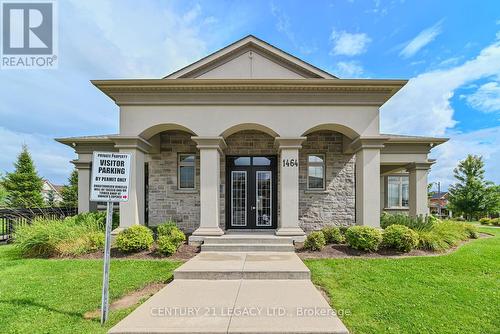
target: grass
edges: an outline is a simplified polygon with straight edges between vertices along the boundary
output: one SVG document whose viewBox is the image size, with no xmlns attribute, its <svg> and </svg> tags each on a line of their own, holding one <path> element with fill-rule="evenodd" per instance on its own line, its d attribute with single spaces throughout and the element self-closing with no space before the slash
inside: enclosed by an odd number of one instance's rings
<svg viewBox="0 0 500 334">
<path fill-rule="evenodd" d="M 331 299 L 331 305 L 336 309 L 351 313 L 342 319 L 352 333 L 496 333 L 500 327 L 498 312 L 500 308 L 500 235 L 500 229 L 488 228 L 481 228 L 481 231 L 494 234 L 494 237 L 471 241 L 451 254 L 432 257 L 417 257 L 397 259 L 322 259 L 305 261 L 311 272 L 314 283 L 323 287 Z"/>
<path fill-rule="evenodd" d="M 2 333 L 104 333 L 111 327 L 133 310 L 133 308 L 111 312 L 108 323 L 104 328 L 100 326 L 99 320 L 85 320 L 83 316 L 85 312 L 100 308 L 102 273 L 102 261 L 96 260 L 40 259 L 30 259 L 22 258 L 17 250 L 12 245 L 2 245 L 0 249 L 0 321 Z M 110 276 L 110 299 L 113 300 L 153 282 L 162 282 L 171 278 L 173 270 L 181 264 L 179 262 L 166 260 L 112 260 Z"/>
</svg>

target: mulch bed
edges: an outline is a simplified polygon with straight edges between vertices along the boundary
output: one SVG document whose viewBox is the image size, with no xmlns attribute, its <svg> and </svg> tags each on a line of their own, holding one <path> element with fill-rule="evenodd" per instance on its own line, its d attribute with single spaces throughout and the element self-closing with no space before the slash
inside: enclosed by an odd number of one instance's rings
<svg viewBox="0 0 500 334">
<path fill-rule="evenodd" d="M 395 250 L 385 249 L 381 249 L 376 252 L 366 252 L 354 249 L 346 245 L 342 244 L 328 245 L 320 251 L 309 251 L 300 249 L 296 251 L 298 256 L 302 259 L 314 259 L 337 258 L 401 258 L 417 256 L 437 256 L 452 253 L 461 246 L 476 239 L 470 239 L 460 243 L 456 246 L 449 249 L 443 252 L 439 252 L 416 249 L 407 253 L 399 252 Z M 484 238 L 491 237 L 491 234 L 480 233 L 479 238 Z"/>
<path fill-rule="evenodd" d="M 197 246 L 191 246 L 187 244 L 182 244 L 179 248 L 176 253 L 171 256 L 167 257 L 161 254 L 154 248 L 150 250 L 143 251 L 136 253 L 124 253 L 115 248 L 111 248 L 111 259 L 140 259 L 149 260 L 153 259 L 160 260 L 164 259 L 186 261 L 197 255 L 201 249 Z M 99 251 L 93 253 L 85 254 L 75 257 L 70 258 L 83 259 L 103 259 L 103 251 Z"/>
</svg>

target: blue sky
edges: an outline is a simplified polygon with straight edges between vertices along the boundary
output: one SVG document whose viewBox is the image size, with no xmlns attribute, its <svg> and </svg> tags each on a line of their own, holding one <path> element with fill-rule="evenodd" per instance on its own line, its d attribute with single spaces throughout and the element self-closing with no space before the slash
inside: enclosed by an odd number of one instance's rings
<svg viewBox="0 0 500 334">
<path fill-rule="evenodd" d="M 41 175 L 57 183 L 64 183 L 72 167 L 68 161 L 75 157 L 71 149 L 53 141 L 54 137 L 96 134 L 116 133 L 118 125 L 118 107 L 89 83 L 90 79 L 127 78 L 159 78 L 208 54 L 248 34 L 252 34 L 342 78 L 400 78 L 411 79 L 406 87 L 381 109 L 381 127 L 383 132 L 451 137 L 450 141 L 434 150 L 432 156 L 438 160 L 431 173 L 430 181 L 441 181 L 444 187 L 453 182 L 452 171 L 457 162 L 469 153 L 481 154 L 485 159 L 488 179 L 500 184 L 500 2 L 496 1 L 426 1 L 375 1 L 363 0 L 310 1 L 272 1 L 68 1 L 59 1 L 59 67 L 55 70 L 0 70 L 0 172 L 11 171 L 13 162 L 23 142 L 29 146 Z"/>
</svg>

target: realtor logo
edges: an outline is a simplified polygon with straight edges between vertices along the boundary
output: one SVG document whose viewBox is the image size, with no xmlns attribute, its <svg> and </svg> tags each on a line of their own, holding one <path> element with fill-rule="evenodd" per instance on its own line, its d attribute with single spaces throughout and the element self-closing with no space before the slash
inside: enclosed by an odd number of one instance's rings
<svg viewBox="0 0 500 334">
<path fill-rule="evenodd" d="M 55 3 L 51 1 L 23 2 L 10 1 L 6 1 L 1 3 L 2 15 L 1 13 L 2 22 L 2 37 L 1 68 L 55 68 L 57 64 L 57 57 L 56 53 L 57 47 L 56 31 L 55 26 L 56 20 Z"/>
</svg>

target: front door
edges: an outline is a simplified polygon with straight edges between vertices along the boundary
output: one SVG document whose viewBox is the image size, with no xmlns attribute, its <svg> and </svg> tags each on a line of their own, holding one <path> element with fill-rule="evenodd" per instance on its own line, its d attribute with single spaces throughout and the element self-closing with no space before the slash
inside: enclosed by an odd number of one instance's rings
<svg viewBox="0 0 500 334">
<path fill-rule="evenodd" d="M 275 156 L 227 156 L 226 179 L 227 190 L 226 203 L 227 203 L 226 226 L 229 229 L 274 229 L 277 225 L 277 219 L 276 158 Z"/>
</svg>

